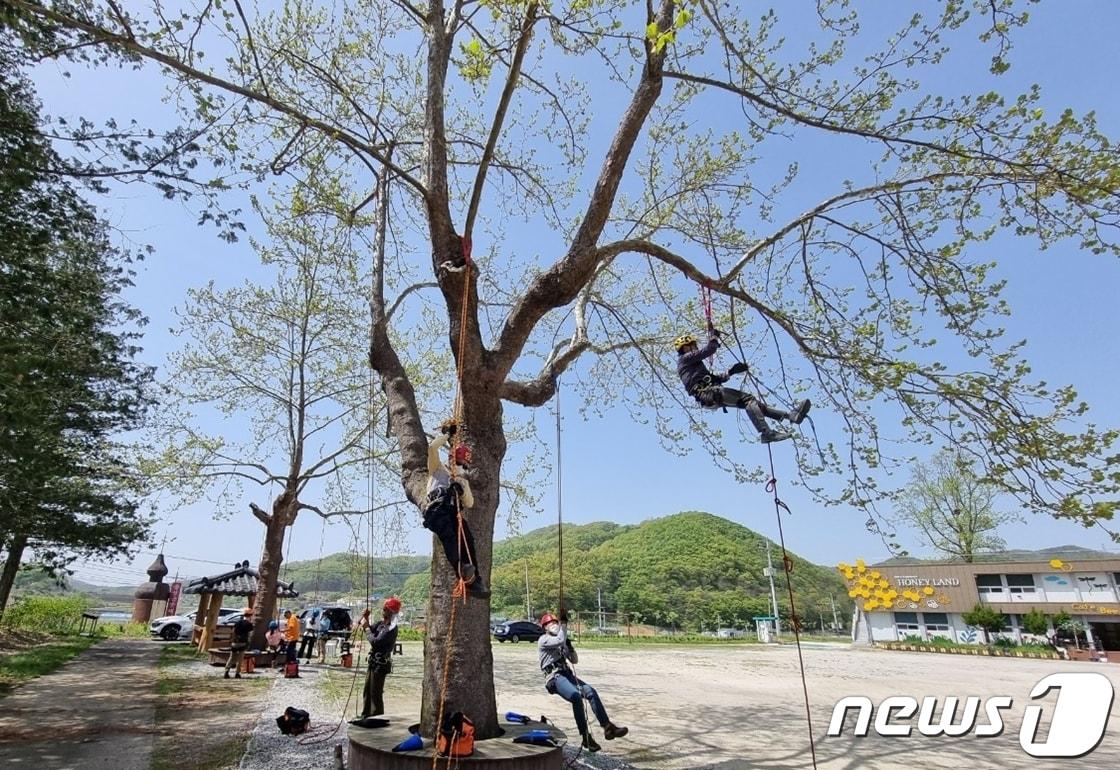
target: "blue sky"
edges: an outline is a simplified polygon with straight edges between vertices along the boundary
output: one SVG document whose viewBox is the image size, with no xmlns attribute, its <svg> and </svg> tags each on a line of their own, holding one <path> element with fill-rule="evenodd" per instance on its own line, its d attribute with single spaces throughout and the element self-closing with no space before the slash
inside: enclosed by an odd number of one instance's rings
<svg viewBox="0 0 1120 770">
<path fill-rule="evenodd" d="M 563 451 L 565 522 L 609 520 L 628 523 L 685 510 L 707 510 L 777 538 L 772 503 L 760 485 L 741 485 L 716 469 L 699 448 L 682 458 L 662 451 L 650 427 L 633 423 L 623 409 L 608 410 L 601 418 L 580 419 L 570 395 L 565 400 Z M 1093 408 L 1091 418 L 1100 425 L 1120 424 L 1120 410 L 1115 393 L 1118 365 L 1116 288 L 1119 267 L 1113 259 L 1081 253 L 1070 243 L 1039 254 L 1034 244 L 1002 237 L 985 246 L 988 256 L 997 255 L 1009 284 L 1005 295 L 1015 312 L 1007 324 L 1009 339 L 1028 339 L 1027 355 L 1038 378 L 1055 383 L 1072 383 Z M 141 266 L 130 300 L 152 319 L 146 333 L 146 360 L 159 366 L 178 342 L 169 335 L 173 307 L 182 305 L 187 288 L 214 279 L 220 286 L 263 275 L 246 239 L 232 245 L 219 241 L 210 230 L 194 226 L 196 216 L 141 185 L 130 185 L 97 202 L 114 225 L 135 242 L 153 244 L 156 254 Z M 1012 71 L 998 81 L 999 90 L 1011 95 L 1039 82 L 1049 111 L 1069 106 L 1077 113 L 1095 109 L 1103 132 L 1120 138 L 1120 116 L 1112 73 L 1113 31 L 1120 27 L 1120 8 L 1108 1 L 1033 6 L 1033 23 L 1018 33 Z M 163 80 L 153 69 L 85 73 L 72 66 L 69 80 L 49 65 L 34 75 L 46 113 L 61 115 L 125 113 L 164 126 L 171 121 L 169 106 L 161 101 Z M 164 515 L 158 534 L 166 537 L 171 574 L 197 575 L 222 570 L 222 565 L 259 557 L 262 528 L 246 511 L 248 500 L 231 515 L 214 521 L 209 504 L 194 503 Z M 782 495 L 795 512 L 784 524 L 789 548 L 819 563 L 887 556 L 883 543 L 863 529 L 864 515 L 853 509 L 821 507 L 800 490 L 783 481 Z M 1035 516 L 1002 532 L 1010 547 L 1031 548 L 1071 543 L 1100 548 L 1106 546 L 1105 533 Z M 296 525 L 288 558 L 307 559 L 350 547 L 350 533 L 341 522 L 323 527 L 316 516 L 305 514 Z M 136 583 L 153 554 L 144 551 L 132 562 L 81 564 L 77 577 L 99 583 Z M 945 91 L 978 90 L 988 87 L 974 69 L 942 67 Z M 556 522 L 553 478 L 543 499 L 544 511 L 521 522 L 522 531 Z M 402 546 L 413 553 L 428 553 L 430 541 L 416 515 Z M 591 130 L 609 131 L 617 117 L 618 104 L 599 105 Z M 765 448 L 744 438 L 739 457 L 757 465 L 766 462 Z M 780 479 L 793 477 L 792 454 L 779 445 L 775 451 Z M 535 417 L 549 446 L 552 441 L 552 414 L 540 409 Z M 379 479 L 380 500 L 398 496 L 394 479 Z M 807 184 L 835 169 L 805 167 L 800 184 Z M 814 158 L 827 157 L 827 144 L 807 149 Z M 497 539 L 507 534 L 500 515 Z M 828 416 L 822 416 L 819 429 L 829 430 Z M 266 492 L 251 498 L 265 506 Z M 978 62 L 990 55 L 977 49 Z M 975 88 L 960 84 L 977 78 Z M 903 542 L 918 552 L 914 540 Z"/>
</svg>

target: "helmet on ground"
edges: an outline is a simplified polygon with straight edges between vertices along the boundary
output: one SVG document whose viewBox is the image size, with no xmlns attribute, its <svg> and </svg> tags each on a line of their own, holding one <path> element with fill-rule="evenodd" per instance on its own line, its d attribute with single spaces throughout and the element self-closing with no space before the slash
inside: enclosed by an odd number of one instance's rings
<svg viewBox="0 0 1120 770">
<path fill-rule="evenodd" d="M 540 624 L 542 627 L 546 627 L 551 624 L 559 622 L 557 617 L 548 612 L 546 612 L 541 616 L 540 620 Z"/>
<path fill-rule="evenodd" d="M 471 462 L 472 456 L 472 450 L 470 446 L 465 444 L 460 444 L 454 447 L 452 454 L 452 459 L 456 464 L 467 465 Z"/>
<path fill-rule="evenodd" d="M 675 339 L 673 345 L 678 352 L 683 348 L 688 345 L 697 343 L 697 338 L 691 334 L 683 334 Z"/>
<path fill-rule="evenodd" d="M 268 630 L 277 630 L 279 626 L 278 620 L 270 620 L 268 624 Z"/>
<path fill-rule="evenodd" d="M 400 612 L 402 608 L 402 603 L 397 597 L 391 597 L 386 599 L 382 607 L 395 614 Z"/>
</svg>

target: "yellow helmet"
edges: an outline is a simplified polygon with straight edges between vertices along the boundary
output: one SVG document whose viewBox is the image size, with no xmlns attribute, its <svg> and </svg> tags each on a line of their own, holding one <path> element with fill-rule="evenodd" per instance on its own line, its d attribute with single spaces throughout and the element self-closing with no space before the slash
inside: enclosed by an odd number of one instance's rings
<svg viewBox="0 0 1120 770">
<path fill-rule="evenodd" d="M 679 352 L 684 347 L 688 345 L 697 343 L 697 338 L 691 334 L 684 334 L 675 339 L 673 344 L 675 349 Z"/>
</svg>

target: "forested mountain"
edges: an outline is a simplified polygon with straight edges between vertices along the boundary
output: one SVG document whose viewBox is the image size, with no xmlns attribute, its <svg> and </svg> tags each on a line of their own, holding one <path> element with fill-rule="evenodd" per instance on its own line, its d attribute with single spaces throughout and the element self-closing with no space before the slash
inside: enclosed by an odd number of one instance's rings
<svg viewBox="0 0 1120 770">
<path fill-rule="evenodd" d="M 596 610 L 601 589 L 604 610 L 631 612 L 636 622 L 691 628 L 750 624 L 752 616 L 770 614 L 769 582 L 763 571 L 766 565 L 766 538 L 738 524 L 707 513 L 687 512 L 628 526 L 605 522 L 564 526 L 564 595 L 567 608 L 584 611 Z M 496 614 L 519 618 L 525 614 L 525 586 L 527 569 L 531 604 L 535 613 L 558 606 L 559 588 L 557 526 L 549 526 L 494 544 L 492 611 Z M 800 615 L 807 624 L 818 625 L 822 613 L 831 622 L 830 594 L 835 598 L 842 623 L 850 614 L 850 603 L 844 586 L 832 567 L 821 567 L 792 555 L 794 589 Z M 402 596 L 412 606 L 424 606 L 429 576 L 424 572 L 407 579 Z M 780 613 L 787 617 L 789 604 L 782 577 L 777 582 Z M 772 544 L 775 569 L 781 574 L 780 550 Z"/>
</svg>

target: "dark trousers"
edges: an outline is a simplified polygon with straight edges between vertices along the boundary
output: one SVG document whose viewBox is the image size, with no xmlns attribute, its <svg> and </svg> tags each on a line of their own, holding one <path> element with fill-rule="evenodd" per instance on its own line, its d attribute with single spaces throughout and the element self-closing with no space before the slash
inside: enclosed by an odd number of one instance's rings
<svg viewBox="0 0 1120 770">
<path fill-rule="evenodd" d="M 386 678 L 392 669 L 391 662 L 383 663 L 371 662 L 368 668 L 363 691 L 363 705 L 361 717 L 384 715 L 384 704 L 383 697 Z"/>
<path fill-rule="evenodd" d="M 461 546 L 459 538 L 456 506 L 452 495 L 446 494 L 430 504 L 423 514 L 423 526 L 433 532 L 440 541 L 449 564 L 458 573 L 461 565 L 474 564 L 473 559 L 476 552 L 474 538 L 467 522 L 463 519 L 463 532 L 466 543 Z"/>
<path fill-rule="evenodd" d="M 296 662 L 298 655 L 297 656 L 298 643 L 295 639 L 290 641 L 286 642 L 286 662 Z"/>
<path fill-rule="evenodd" d="M 772 408 L 751 394 L 736 389 L 712 385 L 696 391 L 694 396 L 701 405 L 708 407 L 731 407 L 744 409 L 754 428 L 760 433 L 770 430 L 765 418 L 780 420 L 788 418 L 788 412 Z"/>
<path fill-rule="evenodd" d="M 298 653 L 298 657 L 301 658 L 310 659 L 311 656 L 314 650 L 315 638 L 313 635 L 304 635 L 302 638 Z"/>
</svg>

